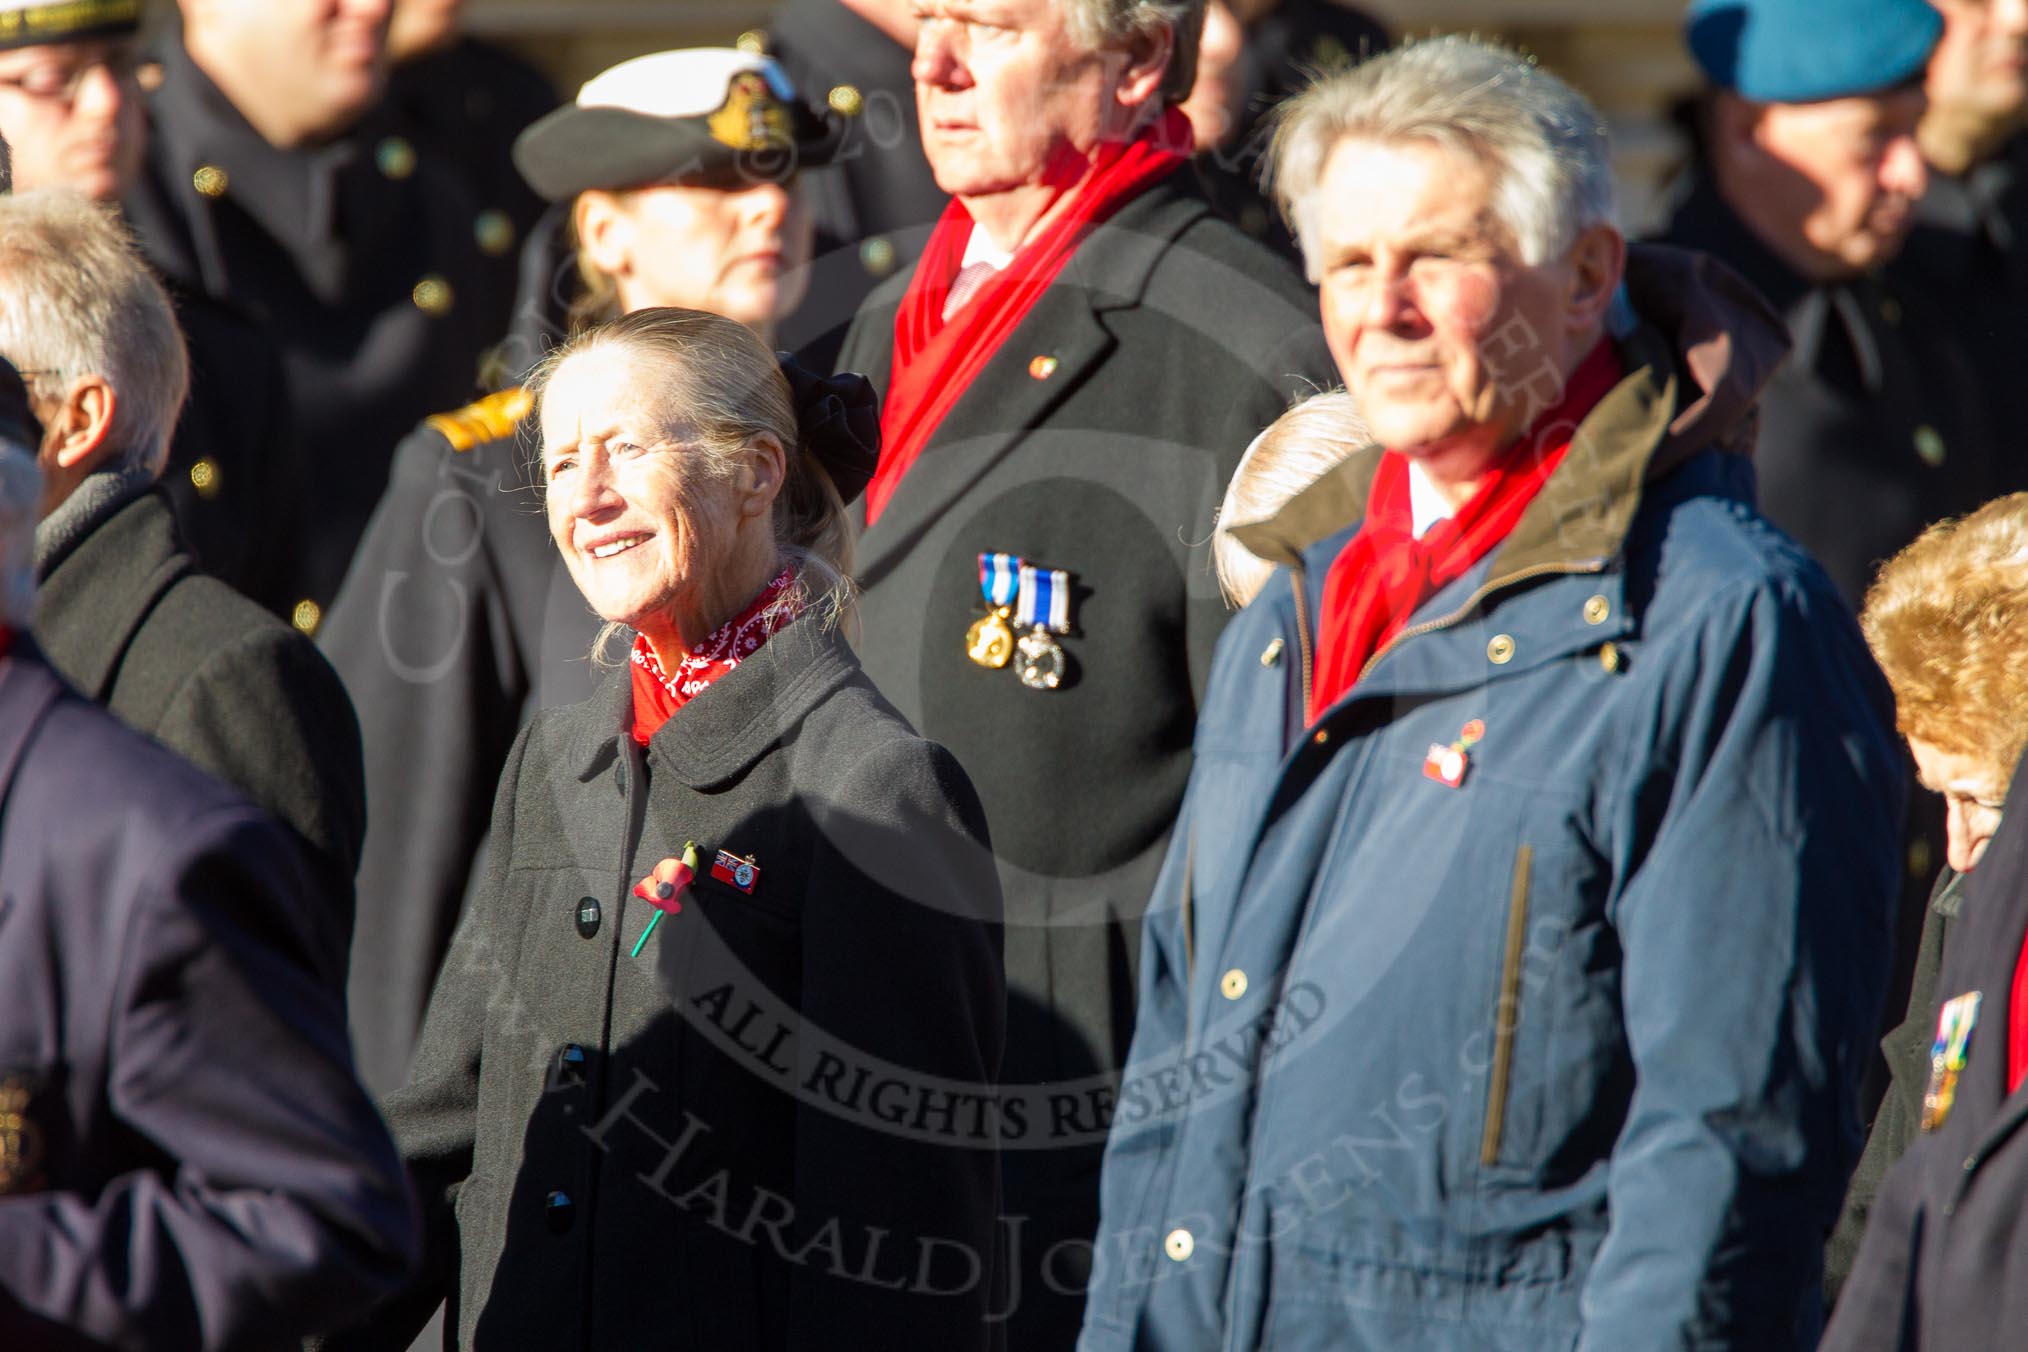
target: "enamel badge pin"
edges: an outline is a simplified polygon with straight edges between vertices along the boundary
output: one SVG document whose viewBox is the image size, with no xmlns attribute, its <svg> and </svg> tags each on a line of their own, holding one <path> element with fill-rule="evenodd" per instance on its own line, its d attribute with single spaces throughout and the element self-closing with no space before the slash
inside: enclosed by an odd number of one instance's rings
<svg viewBox="0 0 2028 1352">
<path fill-rule="evenodd" d="M 1952 1109 L 1960 1076 L 1967 1062 L 1969 1040 L 1976 1023 L 1982 999 L 1981 992 L 1973 991 L 1958 996 L 1946 1002 L 1940 1010 L 1936 1037 L 1932 1049 L 1930 1078 L 1925 1092 L 1920 1126 L 1923 1133 L 1935 1131 L 1945 1123 Z"/>
<path fill-rule="evenodd" d="M 715 856 L 710 875 L 715 880 L 734 887 L 744 894 L 752 895 L 758 882 L 760 870 L 752 859 L 737 856 L 725 850 L 718 850 Z"/>
<path fill-rule="evenodd" d="M 1482 720 L 1472 719 L 1464 725 L 1457 740 L 1447 746 L 1443 744 L 1430 744 L 1423 767 L 1424 776 L 1451 788 L 1460 788 L 1470 765 L 1470 749 L 1484 737 L 1485 727 Z"/>
</svg>

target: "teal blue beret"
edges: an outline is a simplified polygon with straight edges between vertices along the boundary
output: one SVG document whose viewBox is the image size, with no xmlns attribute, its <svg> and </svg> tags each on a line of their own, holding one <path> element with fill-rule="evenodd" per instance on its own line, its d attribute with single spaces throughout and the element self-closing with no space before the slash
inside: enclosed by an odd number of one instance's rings
<svg viewBox="0 0 2028 1352">
<path fill-rule="evenodd" d="M 1693 0 L 1685 23 L 1690 52 L 1713 84 L 1759 102 L 1796 103 L 1880 93 L 1920 76 L 1941 33 L 1943 17 L 1927 0 Z"/>
</svg>

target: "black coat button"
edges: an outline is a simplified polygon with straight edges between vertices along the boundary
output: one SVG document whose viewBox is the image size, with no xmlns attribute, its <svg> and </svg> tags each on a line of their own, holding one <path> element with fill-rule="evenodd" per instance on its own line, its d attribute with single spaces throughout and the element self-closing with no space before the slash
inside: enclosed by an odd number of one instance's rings
<svg viewBox="0 0 2028 1352">
<path fill-rule="evenodd" d="M 585 896 L 580 899 L 575 914 L 575 925 L 580 937 L 589 940 L 597 934 L 602 920 L 602 905 L 596 897 Z"/>
<path fill-rule="evenodd" d="M 569 1196 L 561 1191 L 554 1191 L 548 1194 L 545 1202 L 547 1226 L 552 1233 L 561 1234 L 571 1229 L 574 1219 L 574 1204 Z"/>
</svg>

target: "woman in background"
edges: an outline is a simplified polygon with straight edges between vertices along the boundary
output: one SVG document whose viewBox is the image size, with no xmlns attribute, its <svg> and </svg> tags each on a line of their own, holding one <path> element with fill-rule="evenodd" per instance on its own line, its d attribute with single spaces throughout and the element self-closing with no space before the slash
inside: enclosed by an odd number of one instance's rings
<svg viewBox="0 0 2028 1352">
<path fill-rule="evenodd" d="M 1965 517 L 1938 522 L 1882 566 L 1864 601 L 1861 628 L 1895 695 L 1897 724 L 1909 747 L 1922 785 L 1945 798 L 1948 858 L 1932 892 L 1915 962 L 1906 1019 L 1881 1042 L 1893 1078 L 1871 1129 L 1826 1256 L 1827 1295 L 1834 1299 L 1851 1269 L 1881 1180 L 1921 1131 L 1942 996 L 1936 988 L 1945 946 L 1958 921 L 1966 876 L 1976 868 L 1999 824 L 2013 773 L 2028 741 L 2028 492 L 1998 498 Z"/>
</svg>

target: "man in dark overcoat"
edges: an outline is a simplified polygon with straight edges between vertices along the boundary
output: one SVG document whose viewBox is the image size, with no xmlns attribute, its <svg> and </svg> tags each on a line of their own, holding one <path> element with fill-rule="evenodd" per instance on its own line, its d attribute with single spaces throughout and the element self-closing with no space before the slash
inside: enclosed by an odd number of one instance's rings
<svg viewBox="0 0 2028 1352">
<path fill-rule="evenodd" d="M 916 727 L 957 754 L 985 802 L 1006 900 L 1009 1027 L 1003 1082 L 1027 1104 L 1025 1137 L 1006 1141 L 1006 1241 L 1014 1257 L 1010 1345 L 1067 1348 L 1076 1336 L 1096 1219 L 1097 1171 L 1115 1078 L 1131 1036 L 1138 925 L 1189 770 L 1198 695 L 1225 612 L 1208 562 L 1214 512 L 1245 445 L 1300 392 L 1336 383 L 1309 289 L 1285 263 L 1216 215 L 1185 169 L 1191 134 L 1177 105 L 1192 85 L 1200 4 L 1153 19 L 1125 5 L 1017 0 L 986 26 L 939 2 L 923 8 L 913 75 L 925 149 L 940 185 L 954 195 L 917 268 L 876 290 L 848 338 L 840 366 L 868 374 L 884 397 L 882 465 L 869 494 L 856 568 L 863 592 L 858 650 L 870 676 Z"/>
<path fill-rule="evenodd" d="M 481 253 L 492 259 L 512 260 L 545 210 L 546 203 L 530 189 L 512 163 L 512 146 L 523 129 L 557 106 L 557 92 L 548 77 L 513 51 L 461 31 L 465 0 L 401 0 L 393 5 L 388 38 L 392 67 L 387 98 L 398 135 L 436 163 L 459 175 L 478 210 L 473 219 L 473 239 Z M 516 377 L 518 370 L 497 370 L 501 384 Z"/>
<path fill-rule="evenodd" d="M 801 181 L 816 232 L 805 300 L 783 326 L 784 343 L 816 369 L 828 369 L 836 359 L 857 310 L 877 284 L 913 266 L 946 200 L 923 153 L 910 68 L 916 21 L 907 0 L 785 0 L 766 30 L 741 35 L 740 47 L 760 47 L 780 62 L 799 91 L 829 110 L 839 123 L 840 142 L 832 162 L 805 172 Z"/>
<path fill-rule="evenodd" d="M 236 787 L 295 831 L 316 884 L 294 899 L 319 942 L 320 970 L 340 989 L 352 922 L 353 876 L 365 827 L 364 779 L 357 722 L 343 686 L 309 639 L 194 565 L 157 483 L 186 387 L 184 348 L 168 298 L 108 211 L 70 196 L 38 194 L 0 199 L 0 354 L 28 374 L 40 422 L 44 488 L 33 556 L 41 593 L 39 633 L 49 660 L 67 679 L 122 720 Z"/>
<path fill-rule="evenodd" d="M 1665 241 L 1713 253 L 1752 283 L 1783 313 L 1793 340 L 1791 355 L 1763 396 L 1757 473 L 1759 506 L 1821 561 L 1855 610 L 1875 567 L 1939 517 L 1969 510 L 1993 496 L 1995 445 L 1955 317 L 1936 312 L 1921 291 L 1890 286 L 1879 272 L 1902 246 L 1928 181 L 1915 133 L 1924 108 L 1922 78 L 1942 20 L 1923 0 L 1832 0 L 1797 5 L 1775 0 L 1699 0 L 1688 22 L 1689 47 L 1711 85 L 1698 126 L 1702 144 L 1687 195 L 1664 232 Z M 1910 40 L 1889 40 L 1903 11 L 1923 16 Z"/>
<path fill-rule="evenodd" d="M 2028 1093 L 2021 1088 L 2028 1069 L 2028 903 L 2028 813 L 2006 816 L 1979 867 L 1967 883 L 1968 894 L 1945 951 L 1936 991 L 1942 997 L 1918 1137 L 1886 1177 L 1822 1346 L 1825 1352 L 1914 1352 L 1918 1349 L 1997 1348 L 2016 1345 L 2028 1321 L 2028 1204 Z"/>
<path fill-rule="evenodd" d="M 134 185 L 147 139 L 137 32 L 142 7 L 138 0 L 106 0 L 96 4 L 45 3 L 0 5 L 0 132 L 14 137 L 19 155 L 15 175 L 19 189 L 61 188 L 115 203 Z M 273 508 L 267 474 L 280 457 L 279 372 L 267 343 L 245 315 L 202 294 L 172 286 L 180 321 L 196 355 L 190 401 L 178 425 L 161 483 L 191 550 L 207 570 L 250 595 L 267 599 L 265 546 L 271 544 L 254 525 Z"/>
<path fill-rule="evenodd" d="M 472 398 L 486 349 L 507 329 L 513 295 L 515 260 L 480 249 L 481 210 L 461 181 L 408 138 L 382 101 L 387 79 L 386 8 L 261 0 L 180 0 L 181 25 L 158 50 L 160 80 L 149 96 L 151 134 L 141 174 L 124 202 L 149 258 L 174 287 L 242 316 L 266 335 L 280 371 L 281 444 L 268 452 L 265 497 L 241 528 L 257 537 L 265 567 L 260 598 L 314 631 L 385 484 L 393 449 L 417 420 Z M 200 348 L 197 367 L 217 372 L 222 363 Z M 238 383 L 227 380 L 215 393 L 230 402 Z"/>
<path fill-rule="evenodd" d="M 309 884 L 289 835 L 240 796 L 79 697 L 50 668 L 22 626 L 33 594 L 29 557 L 39 489 L 23 384 L 0 362 L 0 1006 L 0 1345 L 11 1349 L 276 1347 L 323 1328 L 399 1283 L 417 1254 L 414 1207 L 387 1131 L 352 1073 L 341 1000 L 320 969 L 322 941 L 296 899 Z"/>
</svg>

